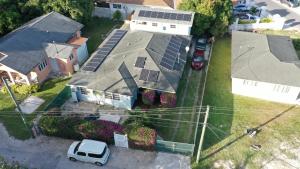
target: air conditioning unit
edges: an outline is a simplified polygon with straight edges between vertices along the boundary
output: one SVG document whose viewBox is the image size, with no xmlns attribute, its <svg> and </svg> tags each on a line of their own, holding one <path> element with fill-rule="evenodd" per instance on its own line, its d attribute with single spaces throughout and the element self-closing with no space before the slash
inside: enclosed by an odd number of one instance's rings
<svg viewBox="0 0 300 169">
<path fill-rule="evenodd" d="M 79 71 L 79 64 L 75 64 L 73 67 L 75 72 Z"/>
</svg>

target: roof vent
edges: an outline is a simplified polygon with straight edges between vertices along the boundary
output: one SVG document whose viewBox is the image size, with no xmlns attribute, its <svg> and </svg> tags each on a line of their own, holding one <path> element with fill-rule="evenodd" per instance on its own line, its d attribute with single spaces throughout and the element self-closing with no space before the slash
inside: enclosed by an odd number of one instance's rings
<svg viewBox="0 0 300 169">
<path fill-rule="evenodd" d="M 128 41 L 127 46 L 130 46 L 132 44 L 129 42 Z"/>
</svg>

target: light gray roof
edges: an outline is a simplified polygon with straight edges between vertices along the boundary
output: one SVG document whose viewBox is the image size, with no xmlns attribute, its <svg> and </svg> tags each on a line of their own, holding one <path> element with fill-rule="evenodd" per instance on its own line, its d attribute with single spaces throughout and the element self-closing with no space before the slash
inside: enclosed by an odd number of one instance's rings
<svg viewBox="0 0 300 169">
<path fill-rule="evenodd" d="M 8 34 L 0 39 L 0 51 L 8 55 L 5 59 L 1 60 L 0 63 L 5 65 L 23 74 L 27 74 L 36 66 L 44 60 L 47 56 L 44 50 L 43 45 L 45 43 L 51 43 L 54 41 L 57 43 L 65 43 L 73 36 L 75 32 L 81 29 L 83 25 L 71 19 L 60 14 L 55 12 L 50 13 L 42 16 L 32 20 L 21 27 Z"/>
<path fill-rule="evenodd" d="M 54 58 L 56 57 L 65 59 L 69 58 L 70 54 L 71 55 L 74 48 L 74 46 L 69 44 L 65 44 L 51 43 L 44 43 L 44 46 L 43 44 L 46 54 L 50 57 Z"/>
<path fill-rule="evenodd" d="M 132 17 L 132 20 L 139 21 L 143 21 L 158 22 L 178 24 L 190 25 L 191 26 L 193 25 L 194 15 L 196 13 L 188 11 L 174 10 L 162 9 L 154 8 L 150 8 L 142 7 L 144 8 L 139 8 L 135 9 L 135 11 Z M 167 19 L 163 19 L 147 17 L 141 17 L 140 18 L 139 13 L 141 10 L 153 11 L 158 12 L 171 13 L 184 14 L 188 14 L 192 15 L 192 17 L 190 21 L 176 20 Z"/>
<path fill-rule="evenodd" d="M 247 32 L 233 31 L 232 34 L 232 69 L 231 75 L 233 78 L 237 78 L 258 81 L 300 87 L 300 61 L 297 55 L 290 38 L 290 37 L 259 34 Z"/>
<path fill-rule="evenodd" d="M 90 89 L 101 91 L 105 91 L 113 93 L 118 93 L 126 95 L 132 95 L 135 88 L 139 87 L 157 90 L 166 92 L 175 93 L 177 89 L 179 80 L 180 80 L 184 67 L 179 68 L 176 70 L 168 70 L 159 65 L 161 59 L 172 36 L 176 35 L 161 34 L 139 31 L 132 31 L 127 33 L 110 54 L 109 54 L 100 67 L 96 72 L 87 72 L 82 70 L 74 75 L 69 82 L 69 85 L 73 85 L 86 87 Z M 158 82 L 148 82 L 140 80 L 139 79 L 142 68 L 135 67 L 135 63 L 138 57 L 146 57 L 144 68 L 147 69 L 161 72 L 159 73 Z M 185 36 L 177 36 L 175 37 L 181 38 L 186 46 L 189 46 L 190 38 Z M 184 45 L 180 50 L 181 57 L 186 59 L 187 55 Z M 106 41 L 99 46 L 101 47 Z M 94 53 L 91 58 L 95 55 Z"/>
</svg>

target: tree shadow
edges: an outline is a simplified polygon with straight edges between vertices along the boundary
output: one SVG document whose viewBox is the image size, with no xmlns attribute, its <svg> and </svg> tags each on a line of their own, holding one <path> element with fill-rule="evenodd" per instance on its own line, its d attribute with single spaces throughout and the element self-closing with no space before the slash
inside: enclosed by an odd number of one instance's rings
<svg viewBox="0 0 300 169">
<path fill-rule="evenodd" d="M 289 14 L 291 13 L 289 12 L 285 9 L 275 9 L 273 10 L 269 10 L 269 13 L 273 15 L 278 14 L 282 17 L 284 17 L 288 15 Z"/>
</svg>

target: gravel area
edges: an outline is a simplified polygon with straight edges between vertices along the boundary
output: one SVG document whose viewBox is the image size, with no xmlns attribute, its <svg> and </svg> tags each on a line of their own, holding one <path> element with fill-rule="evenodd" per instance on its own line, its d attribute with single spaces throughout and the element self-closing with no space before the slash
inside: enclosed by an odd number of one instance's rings
<svg viewBox="0 0 300 169">
<path fill-rule="evenodd" d="M 31 169 L 35 168 L 36 169 L 96 169 L 100 168 L 105 169 L 190 169 L 190 158 L 182 155 L 165 153 L 149 152 L 144 151 L 120 148 L 114 146 L 110 146 L 111 151 L 111 155 L 108 162 L 105 166 L 99 167 L 92 164 L 80 162 L 75 162 L 69 161 L 66 157 L 66 153 L 69 146 L 72 142 L 72 140 L 68 140 L 57 138 L 42 136 L 35 139 L 31 139 L 23 141 L 17 140 L 9 136 L 2 124 L 0 124 L 0 155 L 10 162 L 17 162 L 22 165 Z"/>
</svg>

